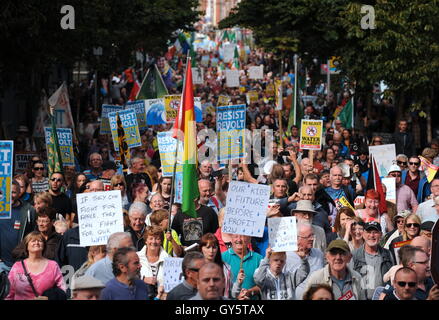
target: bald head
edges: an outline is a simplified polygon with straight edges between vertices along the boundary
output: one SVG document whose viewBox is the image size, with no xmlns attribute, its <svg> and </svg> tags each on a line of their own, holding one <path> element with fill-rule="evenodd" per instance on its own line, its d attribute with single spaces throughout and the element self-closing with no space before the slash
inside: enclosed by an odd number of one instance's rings
<svg viewBox="0 0 439 320">
<path fill-rule="evenodd" d="M 104 191 L 104 185 L 102 181 L 100 180 L 95 180 L 91 182 L 89 186 L 89 192 L 95 192 Z"/>
<path fill-rule="evenodd" d="M 299 188 L 299 193 L 302 201 L 303 200 L 309 200 L 314 201 L 314 192 L 312 188 L 309 186 L 305 185 Z"/>
<path fill-rule="evenodd" d="M 430 256 L 431 250 L 431 241 L 429 238 L 422 236 L 417 236 L 411 241 L 410 245 L 421 249 L 429 256 Z"/>
</svg>

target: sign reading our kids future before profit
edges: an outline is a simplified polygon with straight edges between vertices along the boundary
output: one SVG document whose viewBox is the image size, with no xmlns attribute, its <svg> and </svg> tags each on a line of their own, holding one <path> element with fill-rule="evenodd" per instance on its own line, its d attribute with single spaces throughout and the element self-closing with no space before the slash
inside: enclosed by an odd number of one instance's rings
<svg viewBox="0 0 439 320">
<path fill-rule="evenodd" d="M 301 125 L 300 149 L 313 150 L 317 150 L 317 151 L 321 149 L 322 140 L 322 136 L 323 120 L 303 120 L 302 118 Z"/>
<path fill-rule="evenodd" d="M 12 181 L 13 161 L 13 141 L 0 141 L 0 219 L 11 219 L 11 185 Z"/>
</svg>

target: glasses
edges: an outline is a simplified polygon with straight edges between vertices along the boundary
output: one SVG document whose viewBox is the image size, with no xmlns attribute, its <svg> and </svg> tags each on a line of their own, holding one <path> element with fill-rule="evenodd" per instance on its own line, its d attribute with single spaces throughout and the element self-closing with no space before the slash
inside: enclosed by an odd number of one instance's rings
<svg viewBox="0 0 439 320">
<path fill-rule="evenodd" d="M 393 177 L 401 177 L 401 174 L 399 173 L 391 173 L 390 176 Z"/>
<path fill-rule="evenodd" d="M 408 287 L 413 288 L 416 286 L 416 282 L 411 282 L 399 281 L 395 283 L 399 284 L 397 285 L 401 287 L 406 287 L 408 284 Z"/>
<path fill-rule="evenodd" d="M 404 219 L 401 219 L 396 221 L 397 224 L 401 224 L 404 223 Z"/>
<path fill-rule="evenodd" d="M 200 269 L 198 268 L 190 268 L 188 269 L 195 272 L 199 272 Z"/>
<path fill-rule="evenodd" d="M 50 179 L 52 182 L 62 182 L 63 180 L 59 178 L 54 178 Z"/>
<path fill-rule="evenodd" d="M 419 166 L 420 164 L 420 162 L 409 162 L 409 165 Z"/>
<path fill-rule="evenodd" d="M 407 223 L 406 226 L 407 228 L 416 227 L 414 228 L 419 228 L 420 226 L 420 224 L 416 223 Z"/>
<path fill-rule="evenodd" d="M 116 183 L 118 184 L 114 184 L 113 187 L 119 187 L 123 186 L 124 188 L 124 184 L 122 183 Z"/>
<path fill-rule="evenodd" d="M 44 167 L 34 167 L 33 170 L 37 170 L 35 171 L 40 170 L 42 170 L 40 171 L 44 170 Z"/>
<path fill-rule="evenodd" d="M 397 165 L 402 165 L 406 166 L 407 164 L 407 162 L 403 161 L 397 161 Z"/>
</svg>

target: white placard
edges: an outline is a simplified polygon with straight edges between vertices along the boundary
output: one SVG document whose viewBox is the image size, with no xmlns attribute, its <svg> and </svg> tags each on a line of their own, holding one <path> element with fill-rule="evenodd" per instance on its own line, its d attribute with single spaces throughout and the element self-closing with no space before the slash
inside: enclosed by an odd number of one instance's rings
<svg viewBox="0 0 439 320">
<path fill-rule="evenodd" d="M 263 79 L 263 65 L 259 65 L 261 66 L 253 66 L 249 67 L 248 71 L 248 75 L 249 79 Z"/>
<path fill-rule="evenodd" d="M 375 159 L 380 177 L 384 177 L 388 175 L 388 171 L 395 160 L 396 156 L 395 144 L 385 144 L 387 145 L 369 146 L 369 152 Z"/>
<path fill-rule="evenodd" d="M 195 67 L 193 68 L 192 69 L 192 77 L 193 85 L 203 85 L 204 83 L 204 70 L 203 68 L 199 68 Z"/>
<path fill-rule="evenodd" d="M 229 69 L 225 70 L 226 82 L 226 86 L 229 87 L 239 87 L 240 85 L 239 75 L 239 71 L 237 70 L 227 70 Z"/>
<path fill-rule="evenodd" d="M 391 177 L 389 178 L 383 178 L 381 179 L 382 183 L 386 186 L 386 200 L 392 202 L 396 204 L 396 178 Z"/>
<path fill-rule="evenodd" d="M 164 259 L 164 289 L 167 294 L 175 287 L 184 281 L 184 276 L 182 270 L 182 264 L 183 258 L 175 258 L 169 257 Z"/>
<path fill-rule="evenodd" d="M 222 228 L 223 233 L 238 234 L 258 237 L 262 237 L 264 229 L 270 193 L 270 186 L 266 185 L 248 183 L 236 181 L 231 181 L 227 195 L 227 202 L 226 211 Z"/>
<path fill-rule="evenodd" d="M 235 48 L 235 44 L 231 43 L 227 44 L 226 43 L 223 47 L 224 52 L 223 59 L 224 62 L 227 63 L 231 61 L 233 61 Z"/>
<path fill-rule="evenodd" d="M 111 190 L 113 191 L 98 192 L 82 193 L 76 195 L 78 211 L 80 245 L 83 246 L 102 245 L 107 244 L 107 241 L 110 235 L 116 232 L 123 232 L 124 230 L 121 193 L 120 190 Z"/>
<path fill-rule="evenodd" d="M 274 218 L 268 218 L 269 244 L 271 248 L 272 248 L 273 252 L 297 251 L 297 232 L 296 217 L 278 217 Z"/>
</svg>

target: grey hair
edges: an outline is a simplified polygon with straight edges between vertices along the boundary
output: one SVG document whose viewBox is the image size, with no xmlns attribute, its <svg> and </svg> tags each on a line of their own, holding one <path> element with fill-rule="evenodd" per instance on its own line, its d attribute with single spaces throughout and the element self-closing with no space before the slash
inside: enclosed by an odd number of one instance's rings
<svg viewBox="0 0 439 320">
<path fill-rule="evenodd" d="M 145 217 L 147 214 L 147 207 L 145 203 L 138 201 L 134 201 L 129 208 L 128 215 L 129 216 L 131 216 L 134 212 L 138 212 L 144 215 Z"/>
<path fill-rule="evenodd" d="M 404 154 L 398 154 L 395 159 L 402 158 L 406 159 L 404 160 L 407 161 L 408 159 L 408 157 Z"/>
<path fill-rule="evenodd" d="M 197 251 L 189 251 L 184 257 L 182 263 L 182 271 L 185 278 L 186 280 L 186 270 L 189 269 L 193 268 L 196 260 L 204 259 L 204 255 L 201 252 Z"/>
<path fill-rule="evenodd" d="M 120 243 L 123 239 L 127 238 L 131 239 L 131 234 L 127 232 L 117 232 L 112 234 L 111 234 L 107 242 L 107 253 L 110 253 L 115 249 L 119 248 Z"/>
<path fill-rule="evenodd" d="M 146 160 L 145 159 L 143 156 L 137 155 L 135 156 L 134 157 L 130 159 L 129 164 L 130 167 L 132 167 L 134 163 L 135 162 L 140 159 L 142 160 Z"/>
<path fill-rule="evenodd" d="M 299 234 L 302 229 L 307 227 L 311 229 L 312 230 L 313 230 L 312 225 L 311 223 L 307 222 L 301 222 L 297 223 L 297 234 Z"/>
</svg>

